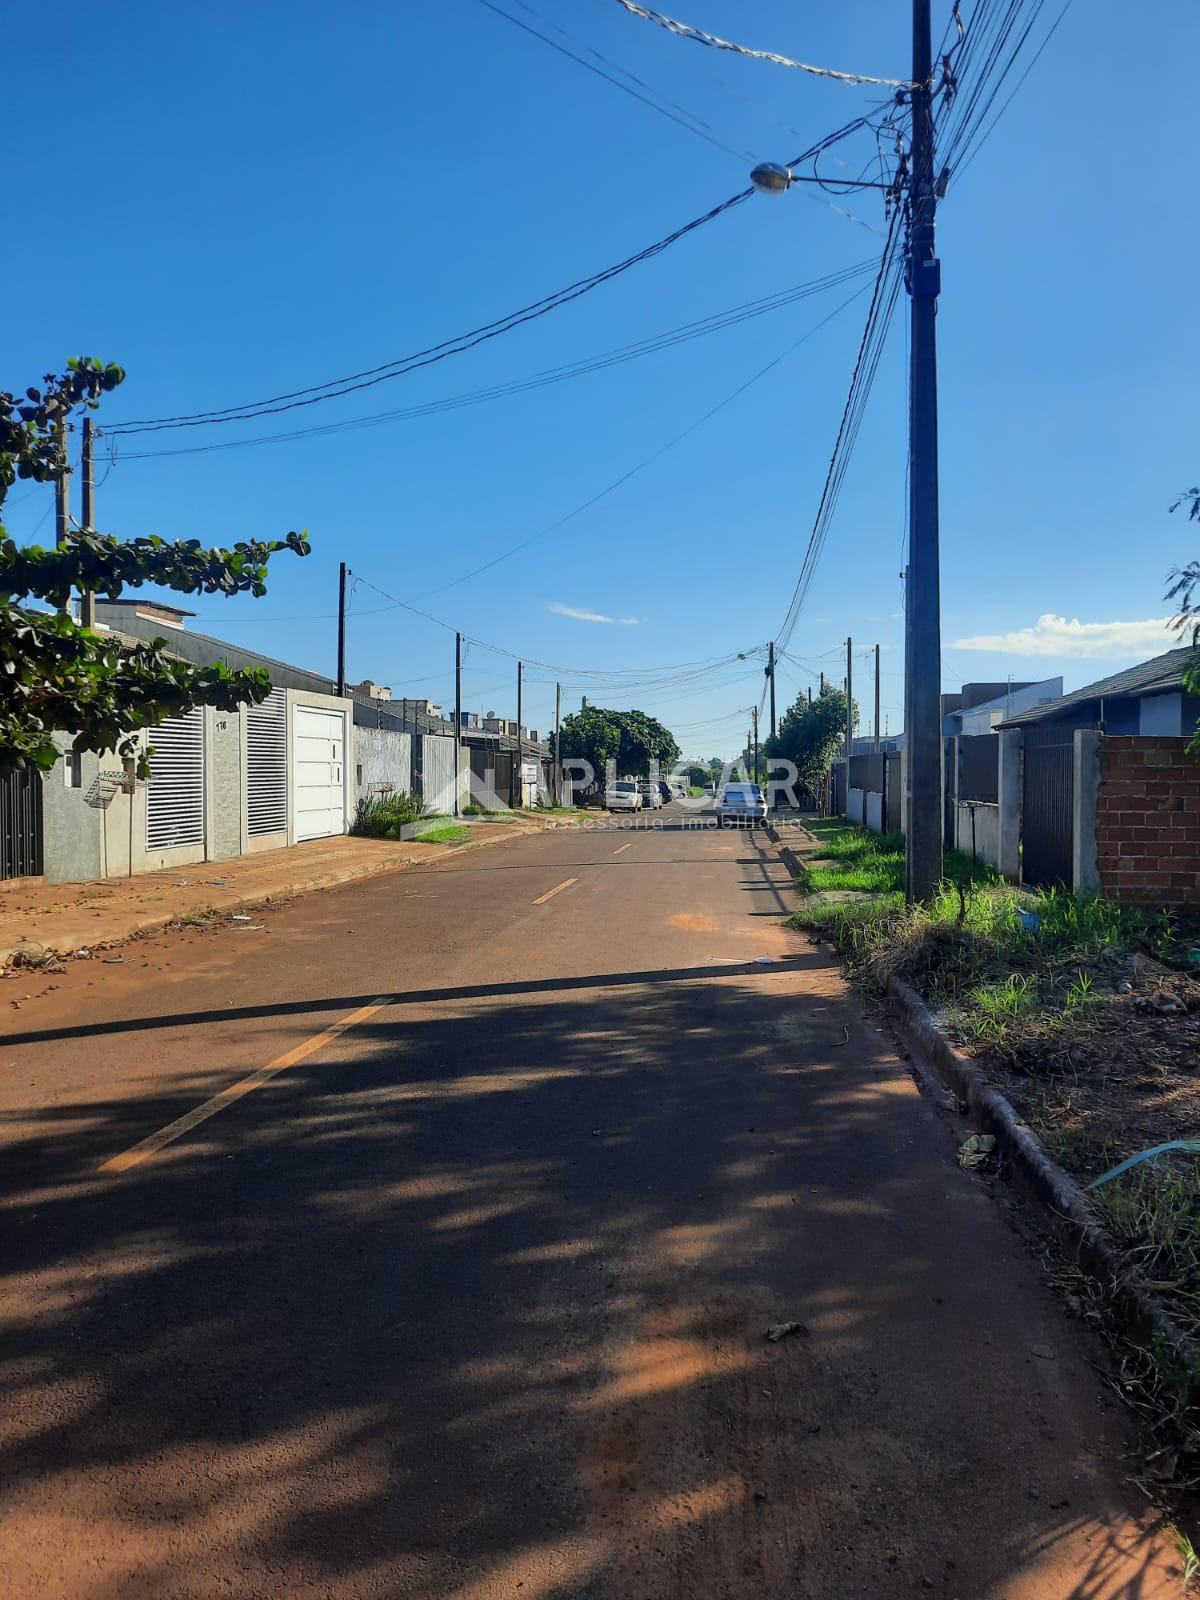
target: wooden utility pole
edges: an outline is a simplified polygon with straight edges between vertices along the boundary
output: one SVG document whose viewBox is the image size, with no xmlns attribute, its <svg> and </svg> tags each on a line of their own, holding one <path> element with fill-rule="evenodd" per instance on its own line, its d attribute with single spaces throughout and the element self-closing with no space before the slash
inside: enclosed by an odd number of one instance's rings
<svg viewBox="0 0 1200 1600">
<path fill-rule="evenodd" d="M 459 783 L 461 746 L 462 700 L 461 632 L 456 632 L 455 639 L 455 707 L 453 815 L 457 817 L 460 813 Z"/>
<path fill-rule="evenodd" d="M 343 561 L 339 566 L 339 597 L 337 651 L 337 683 L 336 692 L 339 697 L 344 697 L 346 688 L 346 660 L 345 656 L 346 636 L 346 594 L 348 567 Z"/>
<path fill-rule="evenodd" d="M 906 840 L 906 897 L 909 902 L 928 900 L 941 881 L 943 840 L 940 627 L 940 580 L 936 320 L 941 277 L 935 237 L 936 205 L 932 95 L 931 0 L 913 0 L 911 212 L 907 259 L 907 285 L 911 300 L 909 483 L 909 547 L 905 602 L 905 731 L 908 777 L 904 808 Z"/>
</svg>

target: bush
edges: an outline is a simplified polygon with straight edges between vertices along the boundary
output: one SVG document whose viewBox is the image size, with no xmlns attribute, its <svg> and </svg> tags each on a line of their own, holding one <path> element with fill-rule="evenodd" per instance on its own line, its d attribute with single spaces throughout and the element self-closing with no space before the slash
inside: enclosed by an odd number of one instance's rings
<svg viewBox="0 0 1200 1600">
<path fill-rule="evenodd" d="M 420 797 L 400 791 L 391 794 L 366 796 L 358 801 L 355 816 L 349 831 L 353 835 L 373 838 L 397 840 L 401 838 L 401 829 L 431 815 L 431 810 Z"/>
</svg>

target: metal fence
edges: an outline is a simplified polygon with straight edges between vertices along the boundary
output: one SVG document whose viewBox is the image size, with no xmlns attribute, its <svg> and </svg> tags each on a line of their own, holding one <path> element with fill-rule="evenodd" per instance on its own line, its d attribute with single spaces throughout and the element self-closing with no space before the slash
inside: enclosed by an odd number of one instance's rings
<svg viewBox="0 0 1200 1600">
<path fill-rule="evenodd" d="M 999 738 L 993 733 L 975 736 L 960 736 L 958 740 L 958 797 L 960 801 L 973 800 L 996 804 L 999 797 Z"/>
<path fill-rule="evenodd" d="M 0 777 L 0 879 L 40 875 L 43 870 L 43 820 L 42 816 L 43 780 L 39 772 L 25 769 Z"/>
</svg>

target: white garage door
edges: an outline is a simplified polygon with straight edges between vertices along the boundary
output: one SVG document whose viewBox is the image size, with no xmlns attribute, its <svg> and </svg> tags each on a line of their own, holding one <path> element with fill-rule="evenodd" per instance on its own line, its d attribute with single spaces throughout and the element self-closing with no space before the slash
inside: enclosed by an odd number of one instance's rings
<svg viewBox="0 0 1200 1600">
<path fill-rule="evenodd" d="M 293 812 L 296 841 L 342 834 L 346 826 L 344 790 L 345 720 L 343 713 L 295 706 L 293 725 Z"/>
</svg>

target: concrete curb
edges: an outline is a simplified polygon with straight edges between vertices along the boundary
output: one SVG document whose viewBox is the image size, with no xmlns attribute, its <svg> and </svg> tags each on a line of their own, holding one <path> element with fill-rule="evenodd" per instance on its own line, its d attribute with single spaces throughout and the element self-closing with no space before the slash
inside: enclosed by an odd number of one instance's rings
<svg viewBox="0 0 1200 1600">
<path fill-rule="evenodd" d="M 304 876 L 265 890 L 261 888 L 243 893 L 229 890 L 212 897 L 210 903 L 220 912 L 270 904 L 305 894 L 404 870 L 417 866 L 437 866 L 442 859 L 567 825 L 567 819 L 554 818 L 542 822 L 526 821 L 506 824 L 488 832 L 486 836 L 440 847 L 445 855 L 432 859 L 426 856 L 400 858 L 382 863 L 372 862 Z M 54 943 L 44 944 L 30 938 L 0 950 L 0 971 L 5 971 L 19 953 L 35 947 L 43 954 L 69 955 L 82 948 L 111 948 L 144 933 L 156 931 L 178 923 L 182 917 L 178 908 L 131 915 L 124 931 L 114 934 L 65 934 Z"/>
<path fill-rule="evenodd" d="M 768 820 L 766 824 L 766 831 L 768 836 L 779 848 L 780 857 L 791 874 L 795 878 L 799 876 L 802 869 L 802 862 L 795 852 L 785 841 L 775 825 Z M 816 843 L 812 835 L 808 834 L 801 823 L 800 829 L 811 842 Z"/>
<path fill-rule="evenodd" d="M 912 988 L 893 976 L 887 983 L 887 993 L 899 1009 L 901 1030 L 943 1084 L 965 1107 L 972 1123 L 995 1137 L 997 1152 L 1007 1160 L 1017 1183 L 1047 1209 L 1053 1231 L 1067 1249 L 1069 1257 L 1102 1285 L 1128 1331 L 1144 1341 L 1164 1342 L 1189 1372 L 1200 1373 L 1200 1349 L 1164 1306 L 1130 1271 L 1112 1240 L 1069 1175 L 1048 1157 L 1030 1127 L 1022 1120 L 1009 1100 L 989 1083 L 983 1069 L 961 1051 L 942 1033 L 924 1002 Z"/>
</svg>

